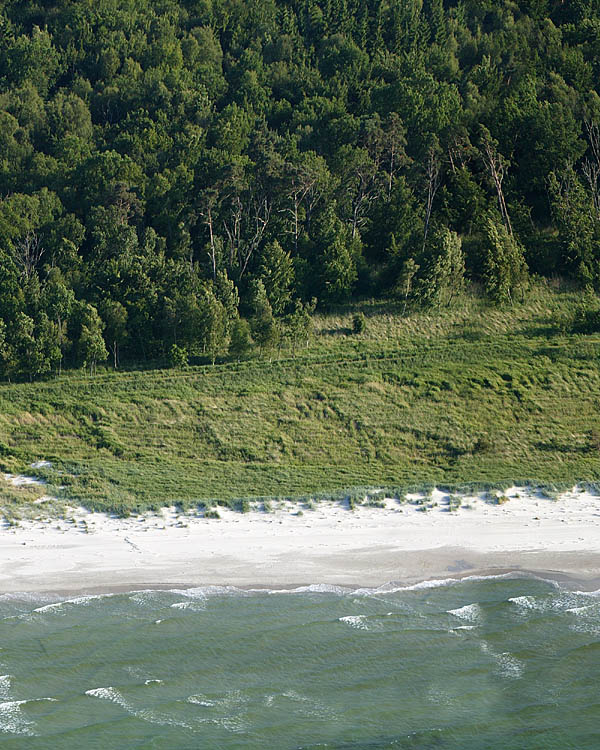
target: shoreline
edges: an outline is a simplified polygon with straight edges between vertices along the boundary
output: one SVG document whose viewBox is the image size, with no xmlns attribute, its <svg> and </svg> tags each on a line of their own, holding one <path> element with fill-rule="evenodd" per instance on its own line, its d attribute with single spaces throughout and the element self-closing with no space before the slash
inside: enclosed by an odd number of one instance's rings
<svg viewBox="0 0 600 750">
<path fill-rule="evenodd" d="M 423 590 L 472 581 L 478 581 L 507 579 L 540 580 L 568 591 L 590 594 L 600 593 L 600 570 L 594 571 L 593 577 L 582 577 L 579 571 L 525 569 L 521 567 L 477 568 L 462 575 L 451 575 L 422 579 L 408 579 L 404 581 L 390 581 L 377 585 L 346 583 L 311 582 L 288 584 L 283 583 L 265 584 L 206 583 L 174 580 L 168 583 L 149 582 L 141 583 L 103 584 L 65 589 L 57 587 L 24 590 L 20 589 L 0 591 L 0 598 L 8 596 L 15 599 L 21 595 L 27 598 L 38 597 L 45 602 L 63 601 L 128 594 L 148 592 L 175 592 L 191 596 L 197 591 L 202 596 L 225 594 L 273 594 L 336 593 L 358 596 Z"/>
<path fill-rule="evenodd" d="M 509 574 L 536 576 L 581 590 L 600 590 L 600 497 L 575 488 L 554 501 L 515 487 L 505 492 L 499 505 L 482 495 L 463 498 L 459 509 L 449 510 L 449 496 L 436 490 L 430 497 L 409 496 L 408 504 L 386 499 L 383 507 L 358 506 L 353 512 L 339 504 L 319 503 L 311 510 L 287 503 L 270 513 L 255 511 L 243 514 L 219 507 L 219 520 L 164 509 L 160 514 L 117 519 L 75 508 L 68 520 L 40 519 L 0 531 L 0 593 L 30 592 L 67 595 L 101 594 L 147 589 L 231 586 L 240 589 L 291 590 L 316 584 L 350 588 L 377 588 L 391 583 L 402 589 L 429 581 Z"/>
</svg>

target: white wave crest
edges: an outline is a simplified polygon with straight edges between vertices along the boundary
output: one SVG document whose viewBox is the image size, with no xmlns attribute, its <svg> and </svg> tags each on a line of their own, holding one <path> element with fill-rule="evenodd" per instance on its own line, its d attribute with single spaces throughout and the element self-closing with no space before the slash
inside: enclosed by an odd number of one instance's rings
<svg viewBox="0 0 600 750">
<path fill-rule="evenodd" d="M 189 600 L 181 602 L 177 602 L 170 605 L 171 608 L 181 610 L 202 611 L 205 609 L 205 605 L 203 601 L 193 600 Z"/>
<path fill-rule="evenodd" d="M 524 667 L 522 662 L 508 652 L 506 652 L 496 655 L 499 670 L 502 675 L 503 676 L 515 679 L 522 677 Z"/>
<path fill-rule="evenodd" d="M 192 729 L 191 725 L 166 714 L 146 710 L 142 710 L 133 714 L 138 718 L 155 725 L 164 726 L 171 726 L 180 727 L 186 729 Z"/>
<path fill-rule="evenodd" d="M 391 582 L 375 588 L 361 588 L 354 591 L 354 595 L 370 596 L 382 593 L 392 593 L 408 591 L 417 591 L 450 586 L 463 583 L 493 580 L 510 579 L 518 579 L 530 577 L 517 571 L 500 574 L 463 576 L 459 578 L 450 577 L 441 579 L 431 579 L 418 582 L 410 585 L 398 584 Z"/>
<path fill-rule="evenodd" d="M 521 607 L 528 609 L 535 609 L 539 606 L 534 596 L 519 596 L 517 597 L 511 597 L 508 601 Z"/>
<path fill-rule="evenodd" d="M 13 734 L 30 736 L 34 735 L 33 728 L 34 724 L 22 715 L 21 706 L 28 702 L 24 700 L 8 701 L 0 702 L 0 732 Z"/>
<path fill-rule="evenodd" d="M 11 675 L 0 675 L 0 699 L 4 699 L 9 697 L 10 690 L 12 677 Z"/>
<path fill-rule="evenodd" d="M 456 609 L 448 610 L 447 613 L 468 621 L 476 623 L 480 622 L 482 613 L 481 608 L 478 603 L 472 603 Z"/>
<path fill-rule="evenodd" d="M 85 695 L 113 702 L 119 705 L 127 711 L 134 714 L 134 710 L 118 690 L 110 686 L 108 687 L 103 687 L 90 689 L 85 691 Z"/>
<path fill-rule="evenodd" d="M 369 630 L 369 627 L 366 615 L 358 615 L 354 616 L 347 616 L 339 618 L 339 622 L 343 622 L 356 629 L 363 630 Z"/>
<path fill-rule="evenodd" d="M 216 705 L 216 701 L 208 699 L 201 695 L 192 695 L 187 698 L 187 702 L 191 704 L 206 707 L 212 707 Z"/>
<path fill-rule="evenodd" d="M 522 596 L 510 598 L 508 601 L 520 608 L 523 612 L 528 611 L 533 611 L 546 612 L 550 611 L 557 612 L 579 612 L 588 608 L 580 606 L 580 599 L 578 595 L 570 592 L 561 591 L 555 595 L 539 597 L 529 596 Z M 594 608 L 593 603 L 589 607 Z"/>
<path fill-rule="evenodd" d="M 17 700 L 11 699 L 10 692 L 12 675 L 0 675 L 0 732 L 12 734 L 32 736 L 36 733 L 33 730 L 34 726 L 33 722 L 27 719 L 21 712 L 21 706 L 31 702 L 46 701 L 56 702 L 55 698 L 45 698 L 26 700 Z"/>
<path fill-rule="evenodd" d="M 284 593 L 292 593 L 296 594 L 305 593 L 316 593 L 320 594 L 325 593 L 342 595 L 352 593 L 352 589 L 345 587 L 331 584 L 321 583 L 319 584 L 313 584 L 305 586 L 301 586 L 288 591 Z M 271 591 L 268 593 L 280 593 L 280 591 Z"/>
<path fill-rule="evenodd" d="M 211 719 L 211 723 L 220 726 L 230 732 L 237 734 L 242 734 L 246 732 L 248 728 L 248 722 L 241 718 L 236 716 L 230 716 L 226 717 Z"/>
<path fill-rule="evenodd" d="M 511 679 L 518 679 L 522 677 L 524 669 L 524 663 L 508 652 L 499 653 L 492 649 L 484 640 L 480 644 L 481 651 L 494 659 L 496 663 L 496 672 L 501 676 Z"/>
<path fill-rule="evenodd" d="M 94 688 L 84 692 L 88 696 L 110 701 L 118 705 L 122 708 L 129 714 L 146 722 L 163 726 L 169 725 L 182 727 L 187 729 L 191 729 L 190 725 L 175 719 L 165 714 L 160 714 L 147 710 L 136 710 L 132 705 L 116 688 L 111 686 L 104 688 Z"/>
<path fill-rule="evenodd" d="M 216 596 L 230 594 L 238 594 L 243 595 L 247 593 L 247 592 L 234 586 L 224 586 L 212 585 L 210 586 L 194 587 L 186 589 L 170 589 L 170 592 L 179 595 L 192 599 L 205 599 L 211 596 Z"/>
<path fill-rule="evenodd" d="M 141 590 L 130 593 L 129 597 L 129 601 L 142 606 L 149 605 L 154 606 L 160 598 L 165 592 L 158 590 Z"/>
<path fill-rule="evenodd" d="M 60 611 L 63 607 L 70 605 L 88 605 L 93 601 L 113 596 L 113 594 L 100 594 L 96 595 L 88 595 L 76 597 L 51 603 L 35 608 L 31 613 L 38 613 L 36 614 Z"/>
</svg>

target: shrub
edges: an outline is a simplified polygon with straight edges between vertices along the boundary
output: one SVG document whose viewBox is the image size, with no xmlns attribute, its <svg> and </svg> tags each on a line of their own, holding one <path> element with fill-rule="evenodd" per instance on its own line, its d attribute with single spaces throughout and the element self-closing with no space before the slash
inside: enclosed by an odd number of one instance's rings
<svg viewBox="0 0 600 750">
<path fill-rule="evenodd" d="M 473 449 L 473 453 L 487 453 L 491 451 L 493 446 L 491 440 L 487 435 L 483 435 L 476 440 Z"/>
<path fill-rule="evenodd" d="M 173 343 L 169 351 L 169 363 L 171 367 L 176 368 L 182 368 L 187 366 L 188 362 L 188 353 L 185 347 L 181 347 Z"/>
<path fill-rule="evenodd" d="M 250 352 L 252 345 L 252 341 L 250 325 L 246 319 L 238 318 L 233 323 L 231 329 L 231 336 L 229 349 L 229 353 L 239 359 L 246 356 Z"/>
<path fill-rule="evenodd" d="M 600 433 L 597 429 L 593 428 L 588 433 L 588 442 L 589 450 L 593 452 L 600 452 Z"/>
<path fill-rule="evenodd" d="M 576 309 L 572 319 L 571 330 L 576 333 L 590 334 L 600 331 L 600 306 L 594 293 L 587 295 Z"/>
<path fill-rule="evenodd" d="M 449 508 L 450 512 L 457 510 L 461 507 L 462 503 L 462 498 L 457 495 L 451 495 L 449 499 Z"/>
<path fill-rule="evenodd" d="M 386 506 L 385 501 L 381 499 L 377 498 L 369 498 L 368 503 L 367 501 L 367 506 L 373 508 L 385 508 Z"/>
<path fill-rule="evenodd" d="M 352 320 L 352 330 L 354 334 L 359 334 L 363 332 L 366 328 L 366 319 L 363 313 L 354 313 Z"/>
</svg>

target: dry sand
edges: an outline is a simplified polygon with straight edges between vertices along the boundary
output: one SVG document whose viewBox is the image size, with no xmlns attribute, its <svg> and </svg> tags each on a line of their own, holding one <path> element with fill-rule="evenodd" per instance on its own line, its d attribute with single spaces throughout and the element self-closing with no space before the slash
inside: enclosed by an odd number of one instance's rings
<svg viewBox="0 0 600 750">
<path fill-rule="evenodd" d="M 386 508 L 358 507 L 354 512 L 338 504 L 323 502 L 297 516 L 299 508 L 286 504 L 269 513 L 258 511 L 242 514 L 220 508 L 220 521 L 176 513 L 174 509 L 124 520 L 74 509 L 71 520 L 28 521 L 0 531 L 0 592 L 93 593 L 147 588 L 228 585 L 243 587 L 289 588 L 316 583 L 357 586 L 376 586 L 391 582 L 412 584 L 420 581 L 522 570 L 565 582 L 577 588 L 600 589 L 600 497 L 576 489 L 552 501 L 522 489 L 511 488 L 508 502 L 497 506 L 482 497 L 464 498 L 461 508 L 449 513 L 446 494 L 437 491 L 426 503 L 437 504 L 424 513 L 415 505 L 386 500 Z"/>
</svg>

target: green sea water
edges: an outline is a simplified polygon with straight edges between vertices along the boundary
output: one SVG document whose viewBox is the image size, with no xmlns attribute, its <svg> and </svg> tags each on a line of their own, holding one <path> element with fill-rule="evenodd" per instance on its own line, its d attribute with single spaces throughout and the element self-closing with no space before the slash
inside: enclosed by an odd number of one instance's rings
<svg viewBox="0 0 600 750">
<path fill-rule="evenodd" d="M 0 748 L 26 750 L 76 748 L 111 750 L 128 748 L 247 750 L 429 748 L 444 750 L 564 750 L 600 747 L 600 594 L 568 592 L 551 583 L 529 578 L 511 576 L 446 583 L 428 583 L 408 589 L 349 590 L 315 586 L 289 593 L 210 588 L 168 591 L 149 591 L 62 600 L 21 595 L 0 596 Z"/>
</svg>

